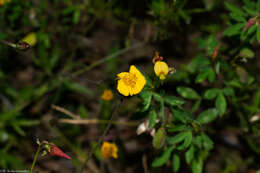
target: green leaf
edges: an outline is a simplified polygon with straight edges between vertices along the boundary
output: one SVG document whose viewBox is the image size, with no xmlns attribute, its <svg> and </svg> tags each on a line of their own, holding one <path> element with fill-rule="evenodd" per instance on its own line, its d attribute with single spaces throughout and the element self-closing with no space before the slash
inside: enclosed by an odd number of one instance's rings
<svg viewBox="0 0 260 173">
<path fill-rule="evenodd" d="M 258 13 L 259 11 L 260 13 L 260 0 L 257 0 L 256 5 Z"/>
<path fill-rule="evenodd" d="M 195 151 L 194 146 L 191 146 L 188 151 L 185 152 L 185 157 L 187 164 L 190 164 L 194 157 L 194 149 Z"/>
<path fill-rule="evenodd" d="M 243 48 L 240 52 L 240 54 L 239 52 L 240 57 L 247 58 L 252 58 L 256 55 L 255 54 L 251 49 L 247 48 Z"/>
<path fill-rule="evenodd" d="M 40 124 L 40 120 L 28 120 L 25 119 L 17 121 L 17 124 L 20 126 L 30 127 L 33 126 Z"/>
<path fill-rule="evenodd" d="M 246 18 L 245 20 L 244 16 L 241 15 L 236 13 L 231 13 L 230 16 L 231 18 L 238 22 L 246 22 Z"/>
<path fill-rule="evenodd" d="M 244 12 L 239 8 L 230 3 L 226 1 L 225 1 L 224 5 L 225 3 L 225 5 L 231 12 L 241 16 L 244 16 Z"/>
<path fill-rule="evenodd" d="M 157 115 L 156 111 L 155 110 L 151 110 L 153 111 L 150 111 L 150 115 L 149 124 L 149 128 L 153 128 L 156 123 Z"/>
<path fill-rule="evenodd" d="M 208 100 L 212 100 L 213 99 L 217 96 L 220 91 L 218 88 L 214 88 L 206 90 L 206 92 L 205 92 L 203 97 Z"/>
<path fill-rule="evenodd" d="M 211 150 L 212 149 L 214 144 L 212 140 L 204 133 L 201 135 L 202 139 L 202 143 L 203 147 L 207 150 Z"/>
<path fill-rule="evenodd" d="M 232 36 L 242 33 L 240 31 L 243 26 L 245 26 L 245 24 L 243 23 L 237 23 L 239 24 L 235 24 L 228 27 L 223 33 L 224 35 L 228 36 Z"/>
<path fill-rule="evenodd" d="M 258 25 L 256 34 L 258 43 L 260 44 L 260 25 Z"/>
<path fill-rule="evenodd" d="M 173 170 L 174 172 L 178 172 L 180 167 L 180 157 L 176 154 L 174 154 L 173 157 Z"/>
<path fill-rule="evenodd" d="M 141 112 L 143 112 L 149 109 L 151 103 L 152 97 L 152 93 L 151 92 L 147 90 L 143 90 L 140 94 L 140 96 L 143 100 L 143 106 L 141 110 Z"/>
<path fill-rule="evenodd" d="M 166 135 L 165 129 L 161 127 L 162 128 L 158 129 L 153 138 L 153 147 L 157 149 L 161 149 L 159 148 L 163 147 L 164 143 L 165 143 Z"/>
<path fill-rule="evenodd" d="M 257 11 L 256 13 L 255 9 L 250 8 L 246 6 L 243 7 L 243 8 L 248 14 L 252 16 L 252 17 L 257 15 Z"/>
<path fill-rule="evenodd" d="M 200 108 L 201 100 L 197 100 L 193 106 L 192 107 L 191 112 L 193 112 L 197 110 L 198 110 L 199 106 Z"/>
<path fill-rule="evenodd" d="M 165 164 L 170 158 L 172 152 L 174 148 L 174 146 L 173 146 L 169 148 L 165 151 L 163 153 L 160 157 L 156 158 L 152 163 L 152 167 L 159 167 Z"/>
<path fill-rule="evenodd" d="M 175 132 L 186 131 L 191 130 L 191 128 L 185 125 L 176 125 L 176 126 L 168 128 L 167 130 L 170 132 Z"/>
<path fill-rule="evenodd" d="M 192 162 L 192 173 L 202 173 L 203 167 L 203 163 L 201 159 L 197 160 L 198 159 L 193 159 Z"/>
<path fill-rule="evenodd" d="M 190 146 L 192 142 L 192 132 L 190 131 L 188 131 L 185 139 L 183 145 L 184 148 L 186 148 Z"/>
<path fill-rule="evenodd" d="M 193 59 L 192 60 L 190 64 L 188 64 L 187 69 L 192 73 L 193 73 L 205 66 L 209 65 L 210 63 L 209 59 L 204 57 L 202 56 L 204 55 L 200 55 L 198 56 Z"/>
<path fill-rule="evenodd" d="M 177 88 L 177 92 L 184 98 L 189 99 L 200 99 L 200 97 L 198 93 L 193 89 L 188 87 L 184 87 L 182 86 Z"/>
<path fill-rule="evenodd" d="M 223 116 L 222 115 L 226 112 L 226 109 L 227 105 L 226 100 L 223 94 L 221 93 L 219 93 L 216 100 L 215 105 L 218 111 L 219 115 Z"/>
<path fill-rule="evenodd" d="M 227 96 L 235 96 L 235 94 L 234 89 L 230 87 L 227 87 L 223 89 L 223 93 Z"/>
<path fill-rule="evenodd" d="M 206 124 L 211 122 L 216 119 L 218 112 L 215 108 L 211 108 L 211 109 L 206 110 L 200 113 L 197 119 L 197 121 L 201 123 L 202 124 Z"/>
<path fill-rule="evenodd" d="M 65 81 L 64 84 L 67 89 L 78 93 L 83 94 L 87 96 L 89 96 L 93 95 L 93 92 L 92 91 L 88 89 L 84 86 L 72 81 Z"/>
<path fill-rule="evenodd" d="M 248 30 L 247 36 L 248 35 L 249 35 L 256 31 L 257 27 L 257 25 L 255 24 L 251 26 Z"/>
<path fill-rule="evenodd" d="M 205 71 L 201 71 L 197 77 L 196 76 L 195 83 L 200 83 L 207 79 L 208 75 L 208 73 L 204 70 Z"/>
<path fill-rule="evenodd" d="M 14 129 L 19 135 L 24 136 L 26 135 L 25 131 L 19 126 L 17 122 L 14 122 L 12 125 Z"/>
<path fill-rule="evenodd" d="M 208 81 L 211 83 L 213 83 L 215 79 L 215 74 L 213 69 L 211 68 L 209 68 L 208 73 Z"/>
<path fill-rule="evenodd" d="M 207 79 L 208 77 L 208 79 L 212 84 L 213 80 L 214 82 L 215 76 L 214 70 L 210 67 L 205 67 L 207 68 L 203 68 L 200 70 L 200 74 L 196 77 L 195 83 L 200 83 Z"/>
<path fill-rule="evenodd" d="M 180 106 L 184 104 L 186 102 L 182 99 L 174 96 L 166 96 L 164 99 L 165 102 L 172 106 Z"/>
<path fill-rule="evenodd" d="M 175 118 L 183 123 L 187 123 L 188 121 L 189 120 L 193 120 L 190 118 L 190 114 L 187 112 L 183 111 L 179 109 L 175 109 L 172 107 L 170 107 L 171 110 Z"/>
<path fill-rule="evenodd" d="M 220 72 L 220 63 L 219 60 L 216 64 L 215 68 L 216 74 L 219 74 Z"/>
<path fill-rule="evenodd" d="M 184 141 L 187 136 L 189 136 L 190 132 L 191 131 L 185 131 L 187 132 L 182 132 L 178 134 L 173 137 L 169 137 L 168 140 L 168 142 L 172 145 L 174 145 L 183 141 Z"/>
<path fill-rule="evenodd" d="M 195 141 L 194 141 L 198 148 L 202 148 L 202 137 L 200 136 L 196 136 L 195 139 Z"/>
</svg>

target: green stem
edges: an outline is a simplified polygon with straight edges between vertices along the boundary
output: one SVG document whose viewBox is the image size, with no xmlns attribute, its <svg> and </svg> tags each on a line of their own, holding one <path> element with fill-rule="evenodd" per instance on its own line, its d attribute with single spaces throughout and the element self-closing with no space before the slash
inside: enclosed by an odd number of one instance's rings
<svg viewBox="0 0 260 173">
<path fill-rule="evenodd" d="M 94 152 L 101 144 L 101 143 L 108 132 L 112 124 L 113 119 L 119 108 L 122 103 L 122 99 L 117 105 L 114 110 L 112 114 L 108 124 L 102 135 L 99 139 L 97 143 L 89 153 L 86 158 L 83 162 L 83 163 L 80 169 L 79 168 L 79 173 L 82 173 L 84 169 L 86 164 L 88 161 L 92 156 Z"/>
<path fill-rule="evenodd" d="M 40 151 L 41 147 L 41 145 L 39 145 L 35 155 L 34 158 L 30 171 L 30 173 L 33 173 L 33 169 L 35 165 Z"/>
</svg>

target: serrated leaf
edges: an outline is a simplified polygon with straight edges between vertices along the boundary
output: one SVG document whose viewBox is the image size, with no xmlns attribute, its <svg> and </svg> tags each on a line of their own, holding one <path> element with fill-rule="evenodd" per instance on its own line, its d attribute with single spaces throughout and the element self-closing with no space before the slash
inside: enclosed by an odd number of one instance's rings
<svg viewBox="0 0 260 173">
<path fill-rule="evenodd" d="M 232 4 L 226 1 L 224 3 L 227 8 L 233 13 L 234 13 L 238 15 L 244 16 L 244 12 L 239 8 Z"/>
<path fill-rule="evenodd" d="M 260 44 L 260 25 L 258 25 L 256 34 L 258 43 Z"/>
<path fill-rule="evenodd" d="M 173 157 L 173 170 L 174 172 L 178 172 L 180 167 L 180 157 L 176 154 L 174 154 Z"/>
<path fill-rule="evenodd" d="M 180 106 L 184 104 L 186 102 L 182 99 L 174 96 L 166 96 L 165 98 L 164 96 L 164 101 L 170 105 L 173 106 Z"/>
<path fill-rule="evenodd" d="M 217 96 L 220 91 L 218 88 L 215 88 L 211 89 L 206 90 L 205 94 L 204 92 L 204 98 L 208 100 L 212 100 L 213 99 Z"/>
<path fill-rule="evenodd" d="M 227 105 L 226 100 L 223 94 L 221 93 L 219 94 L 218 94 L 215 104 L 216 107 L 218 111 L 219 115 L 223 116 L 222 115 L 226 112 L 226 109 Z"/>
<path fill-rule="evenodd" d="M 195 152 L 194 146 L 191 146 L 188 151 L 185 152 L 185 157 L 187 164 L 190 164 L 194 157 L 194 150 Z"/>
<path fill-rule="evenodd" d="M 183 98 L 190 99 L 200 99 L 200 95 L 193 89 L 188 87 L 179 87 L 178 86 L 177 91 Z"/>
<path fill-rule="evenodd" d="M 152 167 L 159 167 L 165 164 L 170 158 L 172 152 L 174 148 L 174 146 L 173 146 L 169 148 L 165 151 L 164 151 L 162 155 L 155 159 L 152 163 Z"/>
<path fill-rule="evenodd" d="M 150 111 L 150 115 L 149 124 L 149 128 L 153 128 L 156 123 L 157 115 L 156 111 L 155 110 L 151 110 L 153 111 Z"/>
<path fill-rule="evenodd" d="M 162 148 L 165 142 L 166 137 L 166 133 L 164 128 L 159 128 L 161 129 L 158 129 L 153 138 L 153 147 L 157 149 L 161 148 L 161 146 Z"/>
<path fill-rule="evenodd" d="M 245 23 L 237 23 L 239 24 L 235 24 L 228 27 L 223 33 L 224 35 L 228 36 L 232 36 L 242 33 L 240 32 L 241 28 L 243 28 L 245 25 Z"/>
<path fill-rule="evenodd" d="M 201 123 L 202 124 L 206 124 L 211 122 L 216 119 L 218 113 L 217 109 L 213 108 L 206 110 L 200 113 L 197 119 L 197 121 Z"/>
</svg>

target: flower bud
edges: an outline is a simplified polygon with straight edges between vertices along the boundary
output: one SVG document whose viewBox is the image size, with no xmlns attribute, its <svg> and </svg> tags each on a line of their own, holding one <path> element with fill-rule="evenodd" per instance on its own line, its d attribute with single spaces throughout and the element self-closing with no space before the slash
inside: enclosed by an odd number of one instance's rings
<svg viewBox="0 0 260 173">
<path fill-rule="evenodd" d="M 154 66 L 154 71 L 156 75 L 157 76 L 161 79 L 159 80 L 163 80 L 166 79 L 166 76 L 169 72 L 169 68 L 167 64 L 165 62 L 161 61 L 157 61 Z"/>
</svg>

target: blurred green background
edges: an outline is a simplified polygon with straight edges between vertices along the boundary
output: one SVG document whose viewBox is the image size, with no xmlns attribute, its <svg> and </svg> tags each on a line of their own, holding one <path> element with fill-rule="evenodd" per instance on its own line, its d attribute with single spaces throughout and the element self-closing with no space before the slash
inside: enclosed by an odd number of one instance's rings
<svg viewBox="0 0 260 173">
<path fill-rule="evenodd" d="M 148 74 L 154 76 L 152 60 L 155 51 L 159 51 L 170 66 L 180 69 L 197 55 L 209 48 L 211 53 L 217 44 L 215 40 L 222 40 L 224 45 L 231 45 L 224 52 L 232 51 L 232 47 L 240 45 L 239 38 L 222 38 L 222 32 L 227 26 L 229 19 L 228 12 L 222 0 L 198 0 L 194 1 L 182 0 L 75 0 L 14 0 L 6 1 L 0 0 L 0 39 L 16 44 L 23 40 L 31 44 L 31 49 L 24 51 L 14 48 L 4 42 L 0 44 L 0 169 L 29 170 L 37 148 L 36 139 L 52 141 L 72 157 L 72 161 L 46 156 L 39 158 L 36 164 L 36 169 L 40 172 L 77 172 L 81 162 L 100 137 L 105 126 L 104 124 L 77 125 L 62 123 L 58 120 L 69 117 L 51 107 L 57 105 L 67 109 L 83 118 L 108 119 L 116 102 L 123 98 L 116 92 L 116 74 L 123 71 L 128 71 L 130 65 L 134 64 Z M 236 118 L 228 117 L 212 125 L 211 134 L 215 143 L 215 148 L 205 166 L 205 172 L 221 172 L 225 173 L 234 172 L 243 172 L 254 173 L 260 166 L 256 166 L 259 161 L 259 125 L 255 124 L 248 135 L 255 137 L 249 143 L 244 138 L 243 128 L 252 128 L 247 119 L 243 119 L 240 114 Z M 107 138 L 118 143 L 120 160 L 110 160 L 105 164 L 100 157 L 100 153 L 96 151 L 94 156 L 87 164 L 86 172 L 144 172 L 144 162 L 148 162 L 151 172 L 169 172 L 170 168 L 166 166 L 162 168 L 150 168 L 150 164 L 159 152 L 152 148 L 152 139 L 150 135 L 136 136 L 137 125 L 127 126 L 112 126 Z M 259 112 L 260 92 L 255 92 L 259 86 L 260 77 L 259 44 L 253 42 L 250 48 L 256 58 L 243 65 L 250 75 L 246 76 L 246 80 L 250 80 L 252 75 L 257 84 L 253 86 L 248 85 L 240 90 L 246 102 L 251 102 L 254 95 L 254 106 L 249 108 L 250 116 Z M 120 107 L 117 120 L 137 122 L 141 123 L 142 116 L 135 114 L 140 100 L 134 97 L 124 100 L 125 104 Z M 186 73 L 180 73 L 169 78 L 169 82 L 164 85 L 164 90 L 171 93 L 176 93 L 175 86 L 182 84 L 187 84 L 199 90 L 199 86 L 194 83 L 190 83 Z M 109 103 L 101 99 L 104 89 L 112 89 L 115 98 Z M 180 172 L 191 172 L 188 167 L 183 166 Z M 230 1 L 239 6 L 241 2 L 237 0 Z M 231 114 L 236 114 L 234 110 L 229 110 Z M 229 76 L 234 75 L 230 71 Z"/>
</svg>

